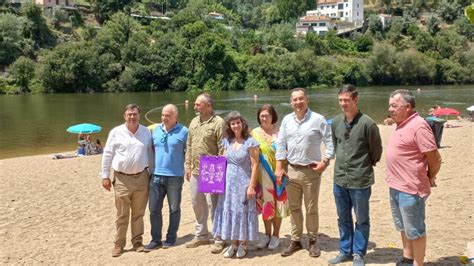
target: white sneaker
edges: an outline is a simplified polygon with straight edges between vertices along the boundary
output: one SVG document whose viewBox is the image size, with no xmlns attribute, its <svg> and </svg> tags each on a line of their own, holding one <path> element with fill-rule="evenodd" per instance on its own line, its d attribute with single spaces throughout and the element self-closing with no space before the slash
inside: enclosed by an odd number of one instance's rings
<svg viewBox="0 0 474 266">
<path fill-rule="evenodd" d="M 224 258 L 230 258 L 234 256 L 237 250 L 237 246 L 236 246 L 232 244 L 230 247 L 225 250 L 224 255 L 223 253 Z"/>
<path fill-rule="evenodd" d="M 270 241 L 268 245 L 268 250 L 275 250 L 279 245 L 280 241 L 278 237 L 274 236 L 272 236 Z"/>
<path fill-rule="evenodd" d="M 241 243 L 238 248 L 237 251 L 236 256 L 237 258 L 241 258 L 245 257 L 247 253 L 246 248 L 246 246 Z"/>
<path fill-rule="evenodd" d="M 267 247 L 267 246 L 270 241 L 270 237 L 268 235 L 264 235 L 264 237 L 260 238 L 260 240 L 258 244 L 257 243 L 257 248 L 259 249 L 263 249 Z"/>
</svg>

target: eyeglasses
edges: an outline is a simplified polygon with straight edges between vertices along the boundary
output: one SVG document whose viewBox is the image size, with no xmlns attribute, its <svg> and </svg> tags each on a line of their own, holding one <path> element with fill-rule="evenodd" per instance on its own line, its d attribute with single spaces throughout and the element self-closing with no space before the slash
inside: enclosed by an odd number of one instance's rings
<svg viewBox="0 0 474 266">
<path fill-rule="evenodd" d="M 407 104 L 403 104 L 399 105 L 395 104 L 389 104 L 389 108 L 397 109 L 401 107 L 405 107 L 409 105 Z"/>
</svg>

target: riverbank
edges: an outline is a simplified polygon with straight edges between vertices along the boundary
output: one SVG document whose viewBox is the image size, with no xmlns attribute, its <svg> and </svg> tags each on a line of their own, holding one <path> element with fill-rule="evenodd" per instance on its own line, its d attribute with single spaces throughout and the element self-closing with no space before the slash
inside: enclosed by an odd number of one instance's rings
<svg viewBox="0 0 474 266">
<path fill-rule="evenodd" d="M 212 255 L 208 246 L 187 250 L 183 244 L 190 240 L 194 231 L 194 215 L 192 210 L 188 182 L 183 187 L 182 215 L 177 246 L 167 250 L 160 250 L 148 253 L 127 252 L 118 258 L 111 258 L 115 211 L 113 193 L 104 191 L 100 184 L 100 156 L 90 156 L 52 161 L 50 154 L 0 160 L 0 203 L 0 243 L 0 264 L 180 264 L 247 264 L 258 265 L 278 264 L 327 265 L 326 261 L 337 254 L 338 234 L 336 213 L 332 190 L 332 178 L 333 164 L 324 172 L 320 196 L 320 242 L 323 254 L 317 259 L 310 258 L 306 251 L 301 251 L 288 258 L 282 258 L 279 254 L 282 247 L 275 251 L 251 251 L 246 259 L 225 259 L 220 255 Z M 474 123 L 449 121 L 459 127 L 445 128 L 440 152 L 444 160 L 436 187 L 427 202 L 428 245 L 426 260 L 429 265 L 458 265 L 458 256 L 463 255 L 467 242 L 474 240 L 474 219 L 471 206 L 474 201 L 473 172 L 473 147 Z M 401 246 L 399 235 L 394 229 L 389 208 L 388 188 L 384 181 L 385 175 L 385 161 L 384 156 L 376 168 L 376 179 L 371 198 L 371 218 L 372 230 L 366 262 L 370 264 L 393 264 L 401 255 Z M 290 218 L 283 220 L 280 238 L 284 247 L 289 243 Z M 384 148 L 393 127 L 380 126 Z M 145 243 L 150 240 L 150 228 L 147 211 L 145 218 Z M 164 205 L 164 232 L 167 225 L 168 207 Z M 260 223 L 260 232 L 264 227 Z M 127 249 L 131 247 L 128 242 Z"/>
</svg>

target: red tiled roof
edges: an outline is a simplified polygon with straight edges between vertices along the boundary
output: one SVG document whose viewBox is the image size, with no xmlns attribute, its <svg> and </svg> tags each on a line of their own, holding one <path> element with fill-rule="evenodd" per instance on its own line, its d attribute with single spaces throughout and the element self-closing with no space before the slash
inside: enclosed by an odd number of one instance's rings
<svg viewBox="0 0 474 266">
<path fill-rule="evenodd" d="M 317 21 L 326 20 L 330 20 L 330 18 L 327 18 L 329 17 L 323 15 L 319 16 L 313 15 L 309 15 L 311 16 L 305 16 L 300 18 L 300 22 Z"/>
<path fill-rule="evenodd" d="M 337 3 L 337 1 L 335 0 L 318 0 L 317 2 L 318 4 L 333 3 Z"/>
</svg>

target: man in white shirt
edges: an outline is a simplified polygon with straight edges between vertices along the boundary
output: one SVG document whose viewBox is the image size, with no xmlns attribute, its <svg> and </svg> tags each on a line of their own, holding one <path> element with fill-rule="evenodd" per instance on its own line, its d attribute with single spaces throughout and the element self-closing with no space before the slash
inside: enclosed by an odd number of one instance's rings
<svg viewBox="0 0 474 266">
<path fill-rule="evenodd" d="M 153 161 L 152 138 L 149 129 L 144 126 L 139 124 L 140 116 L 140 109 L 138 105 L 134 104 L 129 104 L 124 109 L 124 115 L 125 123 L 114 128 L 110 132 L 103 153 L 101 178 L 102 176 L 102 185 L 108 192 L 113 184 L 115 196 L 115 203 L 117 211 L 116 222 L 115 245 L 111 256 L 116 257 L 121 255 L 126 243 L 126 235 L 131 213 L 131 230 L 133 249 L 139 252 L 145 251 L 142 242 L 142 237 L 144 230 L 143 218 L 148 200 L 148 188 L 150 173 L 153 172 Z M 110 179 L 110 167 L 114 170 L 112 182 Z"/>
<path fill-rule="evenodd" d="M 287 188 L 287 193 L 291 215 L 291 243 L 280 255 L 286 257 L 303 248 L 301 241 L 303 233 L 304 218 L 302 208 L 302 203 L 304 198 L 306 214 L 306 228 L 308 233 L 309 243 L 308 251 L 310 257 L 319 257 L 321 252 L 317 238 L 319 226 L 318 201 L 322 173 L 329 164 L 330 160 L 335 156 L 330 127 L 323 116 L 310 110 L 308 106 L 309 100 L 304 88 L 296 88 L 291 91 L 290 101 L 294 112 L 285 116 L 281 124 L 277 142 L 275 177 L 280 180 L 286 174 L 283 168 L 284 161 L 288 162 L 288 174 L 289 180 Z M 321 154 L 321 143 L 325 144 L 326 150 L 324 155 Z"/>
</svg>

